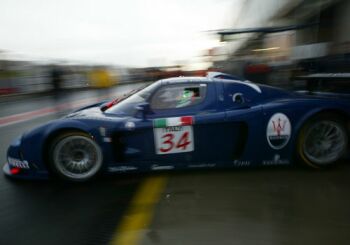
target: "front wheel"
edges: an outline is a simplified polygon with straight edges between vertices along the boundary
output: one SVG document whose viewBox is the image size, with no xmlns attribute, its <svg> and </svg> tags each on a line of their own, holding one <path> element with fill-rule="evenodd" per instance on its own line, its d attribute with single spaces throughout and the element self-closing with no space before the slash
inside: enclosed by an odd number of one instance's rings
<svg viewBox="0 0 350 245">
<path fill-rule="evenodd" d="M 71 181 L 85 181 L 94 177 L 101 168 L 102 164 L 102 153 L 100 148 L 93 139 L 91 139 L 88 134 L 78 133 L 69 133 L 63 134 L 56 138 L 51 145 L 50 150 L 50 159 L 51 157 L 50 165 L 52 170 L 61 178 Z"/>
<path fill-rule="evenodd" d="M 312 167 L 317 168 L 327 167 L 333 165 L 343 156 L 347 149 L 348 139 L 347 131 L 342 120 L 341 120 L 334 115 L 330 114 L 317 116 L 315 117 L 303 126 L 299 135 L 297 147 L 298 156 L 303 162 Z"/>
</svg>

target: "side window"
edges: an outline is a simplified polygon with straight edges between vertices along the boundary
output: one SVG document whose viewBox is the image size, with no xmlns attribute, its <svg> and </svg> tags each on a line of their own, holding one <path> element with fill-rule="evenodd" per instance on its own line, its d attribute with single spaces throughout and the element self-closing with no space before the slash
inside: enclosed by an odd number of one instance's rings
<svg viewBox="0 0 350 245">
<path fill-rule="evenodd" d="M 151 100 L 151 109 L 169 109 L 182 108 L 195 105 L 200 103 L 205 100 L 207 85 L 205 84 L 178 84 L 174 85 L 169 85 L 159 89 L 154 95 Z"/>
</svg>

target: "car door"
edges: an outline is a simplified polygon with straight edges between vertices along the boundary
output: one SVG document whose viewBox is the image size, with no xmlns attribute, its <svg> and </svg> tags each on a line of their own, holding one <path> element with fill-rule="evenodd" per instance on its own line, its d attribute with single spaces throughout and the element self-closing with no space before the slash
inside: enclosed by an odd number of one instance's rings
<svg viewBox="0 0 350 245">
<path fill-rule="evenodd" d="M 216 157 L 220 156 L 220 147 L 216 150 L 217 145 L 219 138 L 225 134 L 225 129 L 219 126 L 225 119 L 225 112 L 218 109 L 218 102 L 215 83 L 205 82 L 192 82 L 186 83 L 171 83 L 165 84 L 155 91 L 149 99 L 150 111 L 146 114 L 142 123 L 127 139 L 140 154 L 136 154 L 127 160 L 132 163 L 141 165 L 140 167 L 149 165 L 152 168 L 162 169 L 179 168 L 189 166 L 197 166 L 201 164 L 209 164 L 215 161 Z"/>
<path fill-rule="evenodd" d="M 263 141 L 260 139 L 265 139 L 265 127 L 263 124 L 263 112 L 261 104 L 262 92 L 259 86 L 255 84 L 246 82 L 241 82 L 223 81 L 222 83 L 220 95 L 219 96 L 223 98 L 220 102 L 221 106 L 226 110 L 226 121 L 228 126 L 233 130 L 231 133 L 231 141 L 234 141 L 232 151 L 231 149 L 232 154 L 228 163 L 238 167 L 252 165 L 256 163 L 260 156 L 258 155 L 259 149 L 259 143 Z"/>
</svg>

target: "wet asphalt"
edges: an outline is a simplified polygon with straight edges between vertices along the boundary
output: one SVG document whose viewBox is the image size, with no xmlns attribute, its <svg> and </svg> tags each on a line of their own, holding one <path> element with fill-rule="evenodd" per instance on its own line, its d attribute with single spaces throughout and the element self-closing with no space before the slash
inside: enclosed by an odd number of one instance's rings
<svg viewBox="0 0 350 245">
<path fill-rule="evenodd" d="M 264 244 L 349 244 L 350 238 L 350 165 L 343 161 L 338 167 L 324 171 L 313 171 L 302 167 L 264 168 L 244 170 L 210 170 L 167 173 L 168 183 L 155 208 L 152 223 L 143 233 L 141 244 Z M 7 179 L 0 173 L 0 244 L 107 244 L 117 229 L 118 225 L 125 214 L 131 200 L 147 175 L 124 175 L 102 176 L 90 182 L 81 184 L 70 184 L 54 180 L 42 181 L 22 181 Z M 41 108 L 55 102 L 50 95 L 36 97 L 15 98 L 8 101 L 0 100 L 0 117 Z M 13 138 L 41 123 L 55 119 L 58 115 L 55 114 L 0 128 L 0 162 L 5 163 L 7 147 Z M 86 91 L 78 94 L 67 95 L 67 101 L 92 96 L 91 91 Z M 119 92 L 130 89 L 120 87 Z"/>
<path fill-rule="evenodd" d="M 142 242 L 143 245 L 158 244 L 173 245 L 177 244 L 202 245 L 212 244 L 231 245 L 263 245 L 326 244 L 349 245 L 350 237 L 350 164 L 342 163 L 336 168 L 324 171 L 316 171 L 299 167 L 267 168 L 240 170 L 200 171 L 172 174 L 161 199 L 157 206 L 152 223 Z"/>
</svg>

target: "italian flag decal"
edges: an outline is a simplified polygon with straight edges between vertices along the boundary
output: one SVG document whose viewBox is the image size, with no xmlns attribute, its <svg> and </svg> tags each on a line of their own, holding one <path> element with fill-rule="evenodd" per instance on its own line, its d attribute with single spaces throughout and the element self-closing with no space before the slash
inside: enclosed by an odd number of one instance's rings
<svg viewBox="0 0 350 245">
<path fill-rule="evenodd" d="M 155 128 L 161 128 L 175 126 L 186 126 L 193 125 L 194 123 L 194 118 L 191 116 L 185 116 L 181 117 L 175 117 L 169 118 L 155 119 L 153 122 L 154 129 Z"/>
</svg>

